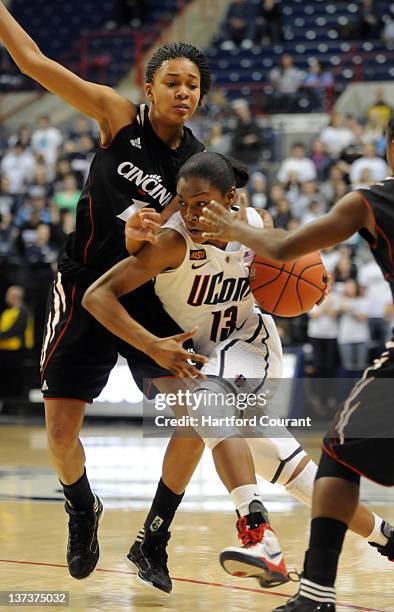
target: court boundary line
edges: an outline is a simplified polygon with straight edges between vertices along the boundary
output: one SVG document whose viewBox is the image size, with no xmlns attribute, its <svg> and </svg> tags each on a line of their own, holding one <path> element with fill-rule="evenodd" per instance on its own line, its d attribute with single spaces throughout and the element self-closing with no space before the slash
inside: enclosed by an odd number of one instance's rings
<svg viewBox="0 0 394 612">
<path fill-rule="evenodd" d="M 269 590 L 259 589 L 228 584 L 217 582 L 211 582 L 186 578 L 176 577 L 171 577 L 173 581 L 223 588 L 233 590 L 237 590 L 255 593 L 265 595 L 270 595 L 290 598 L 292 595 Z M 18 560 L 0 559 L 0 563 L 7 563 L 23 565 L 30 565 L 42 567 L 51 567 L 67 569 L 67 566 L 63 564 L 59 564 L 43 562 L 23 561 Z M 340 608 L 349 608 L 366 612 L 384 612 L 384 610 L 344 603 L 337 602 L 336 606 Z M 129 570 L 125 570 L 106 568 L 96 568 L 96 572 L 112 573 L 137 576 L 137 573 Z"/>
</svg>

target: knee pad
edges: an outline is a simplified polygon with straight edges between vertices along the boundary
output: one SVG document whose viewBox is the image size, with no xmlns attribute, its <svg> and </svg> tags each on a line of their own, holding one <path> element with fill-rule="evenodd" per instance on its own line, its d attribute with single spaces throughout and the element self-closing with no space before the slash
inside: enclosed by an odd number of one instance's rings
<svg viewBox="0 0 394 612">
<path fill-rule="evenodd" d="M 226 417 L 237 417 L 236 401 L 232 402 L 226 403 L 226 398 L 236 396 L 233 386 L 225 380 L 215 376 L 211 376 L 205 381 L 201 381 L 193 392 L 193 402 L 196 409 L 188 411 L 190 415 L 197 418 L 197 423 L 194 429 L 203 440 L 206 446 L 212 450 L 222 441 L 229 438 L 242 435 L 241 431 L 236 425 L 226 424 L 225 421 Z"/>
<path fill-rule="evenodd" d="M 334 477 L 341 478 L 348 481 L 358 484 L 360 483 L 360 475 L 351 469 L 340 463 L 334 459 L 329 455 L 327 453 L 323 452 L 320 460 L 316 476 L 316 480 L 320 478 L 327 477 Z"/>
<path fill-rule="evenodd" d="M 305 466 L 303 470 L 293 479 L 289 483 L 285 485 L 286 490 L 289 494 L 308 507 L 311 507 L 312 503 L 312 498 L 314 483 L 317 471 L 317 466 L 311 459 Z"/>
</svg>

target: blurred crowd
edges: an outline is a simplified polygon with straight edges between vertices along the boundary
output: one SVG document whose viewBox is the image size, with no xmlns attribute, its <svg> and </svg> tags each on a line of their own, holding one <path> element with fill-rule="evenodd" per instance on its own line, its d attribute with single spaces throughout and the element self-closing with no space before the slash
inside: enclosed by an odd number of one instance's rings
<svg viewBox="0 0 394 612">
<path fill-rule="evenodd" d="M 76 206 L 98 143 L 97 130 L 89 120 L 80 116 L 71 126 L 60 129 L 52 125 L 49 117 L 41 116 L 35 125 L 23 125 L 17 131 L 1 135 L 0 143 L 0 364 L 11 364 L 10 352 L 20 351 L 19 356 L 28 351 L 38 354 L 45 321 L 46 297 L 55 273 L 57 259 L 62 250 L 66 235 L 74 229 Z M 252 172 L 247 192 L 251 207 L 270 211 L 276 227 L 294 229 L 319 217 L 347 192 L 383 179 L 390 173 L 384 157 L 384 128 L 391 114 L 382 89 L 377 89 L 375 100 L 361 119 L 333 114 L 329 123 L 312 142 L 293 142 L 289 156 L 276 155 L 281 162 L 276 163 L 272 151 L 279 143 L 270 130 L 262 129 L 243 98 L 229 103 L 220 90 L 214 90 L 202 114 L 193 121 L 192 128 L 211 150 L 234 157 L 246 164 Z M 313 360 L 306 358 L 307 370 L 320 376 L 336 376 L 338 368 L 351 373 L 361 371 L 372 351 L 378 353 L 387 337 L 392 317 L 390 293 L 379 271 L 357 235 L 340 247 L 323 253 L 324 264 L 334 279 L 332 295 L 307 316 L 277 321 L 284 345 L 313 346 Z M 17 390 L 21 388 L 21 378 L 2 376 L 2 384 Z M 267 164 L 267 151 L 272 156 Z"/>
</svg>

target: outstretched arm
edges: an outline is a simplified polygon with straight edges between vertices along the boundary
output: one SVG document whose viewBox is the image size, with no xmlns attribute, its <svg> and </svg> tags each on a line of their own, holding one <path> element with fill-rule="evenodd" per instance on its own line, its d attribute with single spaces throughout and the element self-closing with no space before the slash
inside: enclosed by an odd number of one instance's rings
<svg viewBox="0 0 394 612">
<path fill-rule="evenodd" d="M 17 65 L 22 72 L 38 82 L 45 88 L 56 95 L 81 112 L 97 120 L 100 125 L 103 144 L 108 144 L 119 129 L 134 119 L 136 112 L 133 103 L 118 95 L 112 88 L 85 81 L 61 65 L 45 56 L 36 44 L 11 15 L 2 2 L 0 2 L 0 38 Z"/>
<path fill-rule="evenodd" d="M 280 229 L 263 229 L 255 228 L 235 219 L 218 202 L 211 202 L 209 206 L 203 209 L 201 220 L 207 226 L 207 232 L 202 235 L 206 238 L 226 241 L 237 241 L 251 248 L 257 255 L 282 262 L 293 260 L 307 253 L 338 244 L 345 240 L 365 226 L 374 235 L 374 220 L 372 214 L 364 203 L 359 193 L 353 192 L 343 197 L 329 212 L 313 222 L 293 231 L 288 231 Z"/>
<path fill-rule="evenodd" d="M 187 331 L 169 338 L 159 338 L 147 330 L 128 314 L 127 310 L 123 307 L 118 298 L 134 290 L 152 279 L 165 269 L 178 267 L 185 256 L 186 243 L 181 235 L 171 230 L 166 230 L 159 237 L 156 245 L 148 244 L 137 253 L 123 260 L 110 269 L 88 288 L 83 297 L 82 304 L 95 318 L 111 332 L 136 348 L 146 353 L 160 365 L 177 375 L 184 377 L 201 376 L 198 370 L 187 363 L 191 356 L 183 347 L 183 342 L 192 337 L 196 330 Z M 201 355 L 193 355 L 193 359 L 204 363 L 207 359 Z"/>
</svg>

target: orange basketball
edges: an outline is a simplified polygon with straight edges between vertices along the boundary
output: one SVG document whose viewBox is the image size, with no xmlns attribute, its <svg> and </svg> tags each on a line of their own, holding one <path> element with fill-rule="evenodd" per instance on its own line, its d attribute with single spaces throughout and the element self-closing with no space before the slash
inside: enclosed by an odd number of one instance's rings
<svg viewBox="0 0 394 612">
<path fill-rule="evenodd" d="M 294 261 L 283 263 L 273 261 L 255 256 L 250 272 L 250 285 L 254 296 L 259 305 L 267 312 L 284 317 L 292 317 L 297 316 L 308 311 L 321 299 L 328 280 L 328 276 L 323 264 L 319 253 L 315 252 L 301 257 Z"/>
</svg>

